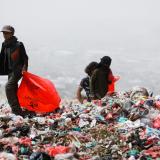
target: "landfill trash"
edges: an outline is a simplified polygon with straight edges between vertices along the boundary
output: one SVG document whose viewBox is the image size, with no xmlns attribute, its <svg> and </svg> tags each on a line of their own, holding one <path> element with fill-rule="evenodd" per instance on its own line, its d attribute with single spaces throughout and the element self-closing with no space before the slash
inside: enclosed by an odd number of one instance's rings
<svg viewBox="0 0 160 160">
<path fill-rule="evenodd" d="M 0 105 L 4 109 L 0 109 L 0 155 L 14 157 L 11 159 L 30 160 L 48 160 L 52 159 L 59 160 L 115 160 L 113 159 L 122 160 L 146 160 L 160 158 L 159 152 L 160 146 L 160 132 L 159 123 L 160 111 L 157 106 L 156 102 L 160 100 L 160 96 L 150 97 L 146 92 L 138 92 L 132 91 L 120 92 L 115 92 L 112 94 L 106 95 L 103 99 L 82 104 L 80 104 L 75 100 L 64 99 L 60 104 L 60 108 L 51 113 L 39 114 L 30 118 L 26 117 L 26 118 L 12 114 L 8 104 L 2 101 Z"/>
<path fill-rule="evenodd" d="M 160 129 L 160 115 L 156 117 L 153 121 L 153 128 Z"/>
<path fill-rule="evenodd" d="M 29 160 L 51 160 L 50 156 L 43 152 L 34 152 L 36 153 L 32 153 Z"/>
<path fill-rule="evenodd" d="M 66 153 L 68 154 L 59 154 L 55 156 L 54 160 L 78 160 L 79 158 L 79 156 L 75 154 L 71 153 Z"/>
<path fill-rule="evenodd" d="M 130 97 L 131 97 L 132 100 L 136 99 L 139 98 L 137 99 L 144 97 L 144 98 L 149 96 L 149 94 L 146 88 L 137 86 L 138 87 L 133 87 L 131 93 Z"/>
<path fill-rule="evenodd" d="M 47 148 L 47 151 L 50 156 L 53 157 L 58 154 L 67 153 L 69 151 L 69 147 L 61 146 L 57 146 L 55 147 L 51 147 Z"/>
<path fill-rule="evenodd" d="M 11 154 L 12 153 L 1 152 L 0 155 L 0 160 L 16 160 L 16 159 L 15 155 Z"/>
</svg>

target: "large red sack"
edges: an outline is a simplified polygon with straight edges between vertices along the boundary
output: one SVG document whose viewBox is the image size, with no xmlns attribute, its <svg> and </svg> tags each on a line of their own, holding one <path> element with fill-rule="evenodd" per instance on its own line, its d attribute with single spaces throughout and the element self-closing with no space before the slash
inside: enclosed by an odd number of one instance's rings
<svg viewBox="0 0 160 160">
<path fill-rule="evenodd" d="M 51 112 L 58 108 L 59 108 L 59 106 L 61 99 L 53 83 L 50 81 L 46 79 L 30 73 L 29 72 L 25 72 L 23 75 L 23 77 L 20 85 L 18 91 L 18 97 L 20 105 L 28 110 L 38 112 Z"/>
</svg>

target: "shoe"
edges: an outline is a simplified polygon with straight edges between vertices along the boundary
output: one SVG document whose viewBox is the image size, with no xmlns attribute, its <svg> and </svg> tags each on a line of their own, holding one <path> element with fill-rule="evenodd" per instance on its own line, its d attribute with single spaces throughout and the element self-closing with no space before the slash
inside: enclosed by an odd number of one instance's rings
<svg viewBox="0 0 160 160">
<path fill-rule="evenodd" d="M 28 118 L 26 117 L 31 118 L 37 115 L 36 114 L 35 112 L 26 110 L 27 111 L 24 111 L 13 113 L 18 116 L 18 115 L 23 117 L 24 118 Z"/>
<path fill-rule="evenodd" d="M 32 118 L 37 115 L 36 114 L 34 111 L 30 111 L 26 110 L 27 111 L 23 111 L 24 116 L 30 118 Z"/>
<path fill-rule="evenodd" d="M 19 111 L 21 112 L 13 112 L 13 114 L 17 115 L 15 116 L 20 116 L 24 118 L 26 117 L 26 116 L 23 111 Z"/>
</svg>

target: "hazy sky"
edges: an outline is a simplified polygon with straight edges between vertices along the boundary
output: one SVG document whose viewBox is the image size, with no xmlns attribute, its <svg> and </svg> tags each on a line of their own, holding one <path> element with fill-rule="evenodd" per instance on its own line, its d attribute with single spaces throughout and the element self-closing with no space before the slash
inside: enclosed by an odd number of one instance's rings
<svg viewBox="0 0 160 160">
<path fill-rule="evenodd" d="M 0 0 L 0 27 L 6 24 L 12 24 L 16 29 L 16 35 L 26 42 L 30 42 L 39 44 L 52 44 L 52 47 L 59 49 L 94 49 L 117 48 L 150 48 L 159 49 L 160 35 L 160 0 Z M 2 41 L 2 35 L 0 40 Z"/>
<path fill-rule="evenodd" d="M 24 42 L 26 49 L 30 59 L 29 64 L 29 71 L 46 77 L 48 75 L 56 85 L 63 95 L 73 95 L 80 80 L 84 75 L 84 68 L 91 60 L 99 61 L 100 57 L 107 55 L 111 56 L 113 60 L 111 67 L 114 73 L 121 76 L 121 81 L 118 82 L 118 87 L 123 90 L 137 85 L 146 86 L 159 91 L 158 87 L 155 85 L 159 83 L 160 51 L 160 0 L 0 0 L 0 29 L 3 25 L 10 24 L 16 28 L 16 35 L 20 40 Z M 4 40 L 1 33 L 0 39 L 0 43 Z"/>
</svg>

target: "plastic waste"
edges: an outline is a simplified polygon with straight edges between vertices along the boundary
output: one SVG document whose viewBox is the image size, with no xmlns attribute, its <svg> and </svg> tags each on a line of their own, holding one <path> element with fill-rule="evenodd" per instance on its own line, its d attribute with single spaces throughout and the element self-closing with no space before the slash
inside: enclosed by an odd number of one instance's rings
<svg viewBox="0 0 160 160">
<path fill-rule="evenodd" d="M 155 102 L 160 100 L 153 97 L 142 97 L 138 92 L 139 97 L 132 100 L 130 96 L 132 92 L 126 92 L 115 92 L 114 94 L 108 95 L 94 104 L 93 102 L 89 103 L 85 103 L 82 105 L 73 100 L 64 100 L 55 112 L 39 114 L 31 118 L 23 118 L 7 112 L 2 111 L 0 106 L 0 152 L 5 152 L 13 153 L 17 159 L 28 160 L 34 156 L 38 159 L 39 158 L 47 160 L 47 158 L 60 160 L 65 159 L 79 160 L 77 159 L 86 160 L 97 160 L 128 159 L 132 160 L 137 159 L 155 159 L 159 157 L 160 137 L 160 131 L 155 124 L 156 120 L 159 119 L 160 111 L 155 105 Z M 134 150 L 138 150 L 140 153 L 135 154 Z M 3 104 L 2 108 L 8 106 L 7 104 Z M 44 154 L 48 156 L 44 158 Z"/>
<path fill-rule="evenodd" d="M 69 151 L 69 147 L 63 146 L 57 146 L 53 147 L 47 148 L 47 151 L 50 156 L 53 157 L 58 154 L 68 153 L 67 152 Z"/>
<path fill-rule="evenodd" d="M 17 160 L 16 156 L 10 153 L 2 152 L 0 154 L 0 159 L 5 160 Z"/>
<path fill-rule="evenodd" d="M 28 155 L 29 153 L 29 148 L 27 147 L 21 147 L 20 150 L 20 154 L 24 155 Z"/>
<path fill-rule="evenodd" d="M 148 90 L 147 89 L 143 87 L 137 86 L 138 87 L 134 87 L 133 86 L 132 91 L 130 96 L 132 100 L 138 100 L 147 98 L 149 95 Z"/>
<path fill-rule="evenodd" d="M 86 143 L 86 148 L 90 148 L 95 147 L 97 143 L 95 142 L 97 141 L 92 141 L 94 142 L 90 142 Z"/>
<path fill-rule="evenodd" d="M 155 102 L 155 107 L 158 109 L 160 109 L 160 100 L 159 100 Z"/>
<path fill-rule="evenodd" d="M 86 121 L 82 120 L 84 119 L 80 119 L 79 124 L 80 129 L 81 128 L 90 124 L 88 123 L 90 122 Z"/>
<path fill-rule="evenodd" d="M 153 128 L 160 129 L 160 115 L 156 117 L 153 121 Z"/>
<path fill-rule="evenodd" d="M 19 143 L 26 146 L 31 146 L 31 139 L 27 137 L 24 137 L 19 139 Z"/>
<path fill-rule="evenodd" d="M 128 152 L 129 156 L 134 156 L 134 157 L 138 155 L 140 152 L 139 151 L 134 149 L 135 150 L 131 150 Z"/>
<path fill-rule="evenodd" d="M 32 153 L 29 160 L 51 160 L 50 156 L 47 154 L 43 152 L 34 152 L 36 153 Z"/>
<path fill-rule="evenodd" d="M 118 122 L 123 123 L 128 120 L 128 119 L 124 117 L 120 117 L 118 120 Z"/>
<path fill-rule="evenodd" d="M 74 157 L 76 156 L 72 153 L 68 153 L 66 154 L 59 154 L 55 156 L 54 160 L 78 160 L 78 158 L 79 156 Z"/>
<path fill-rule="evenodd" d="M 146 129 L 146 135 L 149 136 L 153 136 L 160 137 L 160 130 L 154 129 L 147 126 Z"/>
</svg>

